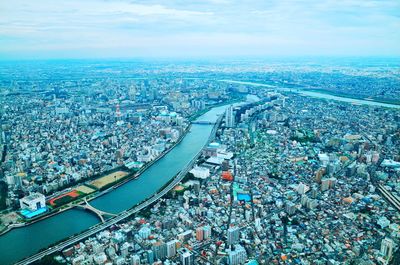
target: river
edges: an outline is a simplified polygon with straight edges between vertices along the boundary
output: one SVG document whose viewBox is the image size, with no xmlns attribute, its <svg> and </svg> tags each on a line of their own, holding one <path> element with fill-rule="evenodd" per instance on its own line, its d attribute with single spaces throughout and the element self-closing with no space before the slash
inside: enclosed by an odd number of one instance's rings
<svg viewBox="0 0 400 265">
<path fill-rule="evenodd" d="M 97 208 L 108 212 L 117 213 L 130 208 L 153 194 L 162 187 L 180 171 L 203 147 L 207 141 L 214 125 L 199 125 L 193 124 L 190 131 L 177 146 L 150 167 L 137 179 L 129 182 L 102 196 L 91 201 L 90 204 Z M 72 209 L 27 226 L 14 229 L 0 237 L 0 264 L 4 265 L 13 263 L 37 252 L 41 249 L 45 248 L 54 243 L 77 233 L 81 232 L 98 223 L 99 219 L 92 213 L 77 209 Z M 225 111 L 226 106 L 220 106 L 212 109 L 196 120 L 215 122 L 220 114 Z"/>
<path fill-rule="evenodd" d="M 275 89 L 279 92 L 280 91 L 291 92 L 299 94 L 304 96 L 308 96 L 317 98 L 340 101 L 355 104 L 374 106 L 392 108 L 400 109 L 400 105 L 385 103 L 378 102 L 369 100 L 358 99 L 354 99 L 342 96 L 338 96 L 330 95 L 325 93 L 310 91 L 302 89 L 290 88 L 281 87 L 269 84 L 260 83 L 244 81 L 230 80 L 219 80 L 217 81 L 235 84 L 240 84 L 254 86 L 266 87 L 271 89 Z"/>
<path fill-rule="evenodd" d="M 102 196 L 90 202 L 90 204 L 97 208 L 108 212 L 117 213 L 130 208 L 136 204 L 151 196 L 177 174 L 201 149 L 207 141 L 214 125 L 199 125 L 193 124 L 191 130 L 177 146 L 145 171 L 138 180 L 133 180 Z M 46 247 L 58 241 L 85 230 L 99 222 L 98 218 L 91 213 L 76 209 L 72 209 L 28 226 L 21 228 L 14 229 L 0 237 L 0 264 L 10 264 L 23 258 L 33 254 Z M 267 84 L 229 80 L 219 80 L 224 82 L 266 87 L 273 88 L 277 90 L 294 92 L 306 96 L 346 102 L 356 104 L 362 104 L 383 107 L 395 108 L 400 109 L 399 105 L 389 104 L 365 100 L 353 99 L 341 97 L 315 92 L 276 87 Z M 197 119 L 197 120 L 214 122 L 220 114 L 224 112 L 226 106 L 222 106 L 214 108 Z"/>
</svg>

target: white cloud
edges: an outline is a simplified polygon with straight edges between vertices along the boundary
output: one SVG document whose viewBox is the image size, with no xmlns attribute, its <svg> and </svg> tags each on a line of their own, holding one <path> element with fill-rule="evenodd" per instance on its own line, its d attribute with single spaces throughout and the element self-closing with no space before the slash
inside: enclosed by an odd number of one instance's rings
<svg viewBox="0 0 400 265">
<path fill-rule="evenodd" d="M 66 1 L 54 0 L 15 0 L 0 2 L 0 54 L 25 50 L 46 52 L 46 50 L 73 50 L 77 55 L 98 50 L 107 51 L 110 56 L 123 51 L 130 55 L 139 54 L 176 54 L 183 52 L 198 54 L 210 54 L 229 53 L 233 55 L 249 53 L 271 54 L 300 53 L 355 54 L 359 53 L 375 55 L 384 52 L 390 54 L 400 54 L 400 33 L 400 2 L 387 0 L 377 1 L 360 0 L 338 1 L 304 0 L 238 1 L 210 0 L 189 2 L 184 0 L 166 1 L 149 0 L 142 1 L 70 0 Z M 358 49 L 355 45 L 363 46 Z"/>
</svg>

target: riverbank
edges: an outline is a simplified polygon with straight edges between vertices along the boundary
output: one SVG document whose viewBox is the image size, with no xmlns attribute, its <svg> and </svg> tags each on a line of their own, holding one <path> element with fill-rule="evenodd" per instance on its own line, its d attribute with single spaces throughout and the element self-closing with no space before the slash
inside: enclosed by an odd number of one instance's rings
<svg viewBox="0 0 400 265">
<path fill-rule="evenodd" d="M 11 231 L 12 229 L 17 228 L 25 227 L 40 221 L 42 221 L 50 217 L 52 217 L 63 212 L 74 208 L 78 205 L 84 203 L 85 199 L 89 202 L 100 197 L 121 186 L 131 181 L 138 179 L 143 172 L 144 172 L 155 163 L 162 158 L 167 154 L 176 146 L 180 143 L 190 130 L 192 125 L 190 123 L 179 137 L 169 148 L 165 150 L 158 156 L 153 160 L 147 163 L 135 173 L 131 174 L 117 182 L 113 185 L 104 190 L 99 190 L 93 193 L 88 194 L 80 198 L 69 203 L 56 208 L 42 215 L 22 223 L 18 223 L 10 224 L 0 231 L 0 236 L 1 236 Z M 76 186 L 76 187 L 83 184 L 81 183 Z M 118 167 L 114 169 L 113 170 L 118 169 Z M 100 176 L 104 173 L 100 174 Z"/>
<path fill-rule="evenodd" d="M 191 122 L 195 120 L 209 111 L 214 108 L 223 106 L 233 104 L 238 103 L 244 100 L 242 99 L 244 98 L 235 98 L 230 100 L 223 102 L 225 101 L 216 104 L 214 105 L 209 106 L 204 109 L 197 112 L 191 116 L 189 117 L 189 121 L 191 121 Z"/>
<path fill-rule="evenodd" d="M 214 136 L 224 112 L 226 107 L 219 107 L 211 110 L 202 120 L 206 118 L 214 125 L 192 125 L 190 132 L 183 139 L 181 143 L 174 148 L 154 165 L 146 170 L 138 180 L 130 182 L 98 198 L 92 205 L 97 208 L 106 211 L 112 209 L 119 212 L 118 216 L 109 219 L 104 223 L 94 223 L 87 225 L 86 217 L 95 218 L 91 213 L 75 210 L 68 211 L 62 216 L 58 215 L 53 218 L 49 218 L 32 226 L 18 229 L 0 238 L 0 252 L 7 254 L 0 257 L 0 264 L 12 264 L 21 259 L 30 256 L 18 264 L 27 264 L 64 248 L 98 232 L 150 206 L 176 185 L 185 174 L 187 169 L 195 162 L 202 149 Z M 26 244 L 21 243 L 27 238 L 37 238 Z M 69 218 L 75 215 L 80 215 L 80 218 Z M 63 242 L 55 246 L 54 242 Z M 170 183 L 166 188 L 165 183 Z"/>
<path fill-rule="evenodd" d="M 376 98 L 367 98 L 359 96 L 346 94 L 340 93 L 335 93 L 335 92 L 322 89 L 310 88 L 305 88 L 302 90 L 306 91 L 315 92 L 329 95 L 333 96 L 346 98 L 358 100 L 363 100 L 380 103 L 387 104 L 395 105 L 399 105 L 400 107 L 400 101 L 398 100 L 387 100 Z"/>
<path fill-rule="evenodd" d="M 254 86 L 266 87 L 271 89 L 275 89 L 279 92 L 289 92 L 299 94 L 304 96 L 308 96 L 316 98 L 332 100 L 340 101 L 355 104 L 374 106 L 390 108 L 400 109 L 400 104 L 387 103 L 366 99 L 362 99 L 349 97 L 345 95 L 342 96 L 330 94 L 325 90 L 322 90 L 318 92 L 314 91 L 310 89 L 302 88 L 293 88 L 281 87 L 274 85 L 246 81 L 228 80 L 219 80 L 217 81 L 236 84 L 240 84 Z"/>
</svg>

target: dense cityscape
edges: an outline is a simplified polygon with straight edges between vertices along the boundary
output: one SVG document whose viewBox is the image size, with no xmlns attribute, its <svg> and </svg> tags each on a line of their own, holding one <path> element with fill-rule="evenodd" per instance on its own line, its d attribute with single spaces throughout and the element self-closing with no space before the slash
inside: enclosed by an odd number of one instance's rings
<svg viewBox="0 0 400 265">
<path fill-rule="evenodd" d="M 0 0 L 0 265 L 400 265 L 400 0 L 198 0 L 194 1 L 172 0 Z"/>
<path fill-rule="evenodd" d="M 277 62 L 181 63 L 67 61 L 39 62 L 4 62 L 0 64 L 0 148 L 1 152 L 0 183 L 0 263 L 37 264 L 230 264 L 398 264 L 400 260 L 399 247 L 400 227 L 400 71 L 396 61 L 372 59 L 363 65 L 335 59 L 329 62 L 307 61 L 300 63 Z M 29 236 L 33 235 L 31 247 L 20 247 Z M 45 230 L 55 236 L 47 239 L 40 238 Z"/>
</svg>

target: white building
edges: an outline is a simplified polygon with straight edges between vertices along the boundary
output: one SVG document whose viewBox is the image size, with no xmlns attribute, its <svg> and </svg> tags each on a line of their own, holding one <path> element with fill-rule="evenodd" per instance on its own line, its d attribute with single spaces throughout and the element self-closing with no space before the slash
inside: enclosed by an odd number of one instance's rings
<svg viewBox="0 0 400 265">
<path fill-rule="evenodd" d="M 235 245 L 235 250 L 228 250 L 229 264 L 232 265 L 237 265 L 244 264 L 247 258 L 247 255 L 246 250 L 240 245 L 239 244 Z"/>
<path fill-rule="evenodd" d="M 151 234 L 151 229 L 149 227 L 145 226 L 143 226 L 139 231 L 139 236 L 143 239 L 147 239 Z"/>
<path fill-rule="evenodd" d="M 170 258 L 175 256 L 176 254 L 176 245 L 179 241 L 175 239 L 176 240 L 172 240 L 166 243 L 167 247 L 167 257 Z"/>
<path fill-rule="evenodd" d="M 196 166 L 189 172 L 191 173 L 197 178 L 204 179 L 208 178 L 210 176 L 210 172 L 209 168 L 202 167 L 198 166 Z"/>
<path fill-rule="evenodd" d="M 185 248 L 181 248 L 179 251 L 181 264 L 184 265 L 193 265 L 194 263 L 194 256 L 192 252 Z"/>
<path fill-rule="evenodd" d="M 388 238 L 384 238 L 381 243 L 381 249 L 380 251 L 383 256 L 385 260 L 390 261 L 393 253 L 394 243 L 392 239 Z"/>
<path fill-rule="evenodd" d="M 43 194 L 39 193 L 33 193 L 31 194 L 21 199 L 20 198 L 20 203 L 21 209 L 28 209 L 32 211 L 36 211 L 38 209 L 45 207 L 45 197 Z"/>
<path fill-rule="evenodd" d="M 233 107 L 232 105 L 230 106 L 226 109 L 225 116 L 225 123 L 226 127 L 232 128 L 233 126 L 234 128 L 235 123 L 235 119 L 233 111 Z"/>
</svg>

